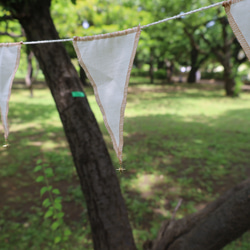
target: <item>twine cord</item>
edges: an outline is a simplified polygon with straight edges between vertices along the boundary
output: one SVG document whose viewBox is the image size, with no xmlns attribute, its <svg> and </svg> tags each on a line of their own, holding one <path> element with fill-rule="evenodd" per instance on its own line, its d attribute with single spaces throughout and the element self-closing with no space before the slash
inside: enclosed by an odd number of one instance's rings
<svg viewBox="0 0 250 250">
<path fill-rule="evenodd" d="M 69 39 L 64 39 L 50 40 L 37 41 L 33 41 L 23 42 L 23 44 L 27 45 L 32 44 L 36 44 L 51 43 L 62 42 L 73 41 L 73 38 L 67 38 Z"/>
<path fill-rule="evenodd" d="M 223 4 L 226 1 L 221 1 L 223 2 L 220 2 L 203 7 L 187 12 L 176 15 L 165 19 L 160 20 L 156 22 L 151 23 L 146 25 L 141 26 L 141 30 L 142 29 L 155 25 L 165 22 L 169 21 L 170 20 L 177 19 L 185 16 L 190 15 L 194 13 L 206 10 Z M 24 42 L 21 44 L 27 45 L 38 44 L 51 43 L 62 42 L 73 41 L 73 38 L 69 38 L 65 39 L 50 40 L 36 41 L 30 41 Z"/>
<path fill-rule="evenodd" d="M 158 24 L 169 21 L 170 20 L 177 19 L 194 13 L 209 9 L 215 7 L 219 5 L 221 5 L 225 2 L 223 1 L 221 2 L 219 2 L 208 6 L 202 7 L 198 9 L 193 10 L 188 12 L 179 14 L 175 16 L 171 17 L 155 22 L 142 26 L 141 25 L 141 29 L 145 28 Z"/>
</svg>

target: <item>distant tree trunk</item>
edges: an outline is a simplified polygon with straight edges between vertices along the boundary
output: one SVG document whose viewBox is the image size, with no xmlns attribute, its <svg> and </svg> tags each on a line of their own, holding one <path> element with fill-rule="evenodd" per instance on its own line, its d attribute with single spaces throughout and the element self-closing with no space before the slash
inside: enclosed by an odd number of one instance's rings
<svg viewBox="0 0 250 250">
<path fill-rule="evenodd" d="M 72 154 L 79 178 L 82 189 L 86 199 L 94 246 L 96 250 L 116 249 L 123 250 L 129 250 L 136 249 L 132 234 L 124 201 L 121 192 L 115 169 L 112 163 L 100 130 L 86 98 L 72 98 L 72 91 L 82 91 L 81 83 L 78 75 L 62 43 L 47 43 L 43 44 L 32 45 L 31 48 L 37 59 L 43 72 L 56 104 Z M 11 9 L 13 16 L 18 19 L 25 31 L 28 40 L 43 40 L 58 39 L 59 37 L 50 15 L 49 9 L 51 0 L 14 1 L 0 0 L 1 3 Z"/>
<path fill-rule="evenodd" d="M 235 90 L 235 83 L 236 85 L 235 79 L 235 75 L 233 72 L 233 66 L 231 60 L 232 54 L 230 47 L 225 45 L 224 47 L 224 51 L 223 55 L 220 51 L 214 53 L 216 54 L 218 59 L 221 63 L 224 68 L 223 77 L 224 82 L 224 86 L 226 93 L 227 96 L 232 97 L 236 95 Z"/>
<path fill-rule="evenodd" d="M 149 67 L 150 82 L 152 85 L 154 82 L 154 59 L 153 50 L 151 47 L 150 52 L 150 60 L 149 64 L 150 68 Z"/>
<path fill-rule="evenodd" d="M 245 60 L 245 59 L 237 62 L 236 56 L 231 55 L 233 51 L 238 52 L 240 47 L 236 46 L 232 46 L 235 42 L 235 36 L 230 33 L 227 29 L 229 25 L 226 17 L 224 16 L 217 19 L 221 26 L 222 32 L 222 41 L 217 44 L 212 40 L 208 40 L 204 34 L 200 34 L 200 38 L 207 44 L 210 49 L 210 53 L 212 53 L 216 56 L 218 61 L 223 65 L 224 69 L 224 85 L 227 96 L 235 96 L 235 82 L 231 62 L 233 59 L 235 62 L 235 66 L 237 63 L 237 66 Z M 190 27 L 187 22 L 185 26 L 184 31 L 188 35 L 192 49 L 191 54 L 191 65 L 192 67 L 188 77 L 188 82 L 191 83 L 195 82 L 196 78 L 196 73 L 202 63 L 206 60 L 208 52 L 202 51 L 200 48 L 199 44 L 195 39 L 194 32 L 196 27 Z M 198 60 L 199 53 L 205 56 Z M 236 50 L 232 49 L 236 47 Z M 220 10 L 218 14 L 219 17 Z"/>
<path fill-rule="evenodd" d="M 165 60 L 166 70 L 166 77 L 167 83 L 170 83 L 172 80 L 173 73 L 174 69 L 174 65 L 173 61 L 171 61 Z"/>
<path fill-rule="evenodd" d="M 89 86 L 89 84 L 87 82 L 87 77 L 85 72 L 81 66 L 79 64 L 80 70 L 80 79 L 84 87 L 85 86 Z"/>
<path fill-rule="evenodd" d="M 148 241 L 144 243 L 144 250 L 214 250 L 218 250 L 222 248 L 226 245 L 240 236 L 250 228 L 250 179 L 240 184 L 239 184 L 230 190 L 213 202 L 209 203 L 204 209 L 179 220 L 175 220 L 165 221 L 162 225 L 157 238 L 155 241 Z"/>
<path fill-rule="evenodd" d="M 223 65 L 224 69 L 224 85 L 226 93 L 226 95 L 232 97 L 236 95 L 235 90 L 235 74 L 234 76 L 233 71 L 232 60 L 234 63 L 234 68 L 238 67 L 240 63 L 244 61 L 245 60 L 242 60 L 238 61 L 234 54 L 234 57 L 233 55 L 233 51 L 236 55 L 238 50 L 239 52 L 239 46 L 233 46 L 236 40 L 235 41 L 235 36 L 230 33 L 229 33 L 227 28 L 229 24 L 228 23 L 227 19 L 224 15 L 223 17 L 217 19 L 221 25 L 222 33 L 222 45 L 218 44 L 214 46 L 213 41 L 209 41 L 203 34 L 202 38 L 207 44 L 211 49 L 211 53 L 213 53 L 217 58 L 219 62 Z M 232 47 L 236 47 L 236 51 L 234 51 Z"/>
<path fill-rule="evenodd" d="M 34 55 L 32 51 L 27 47 L 27 65 L 28 63 L 26 78 L 25 76 L 25 81 L 26 85 L 30 91 L 30 97 L 33 97 L 33 93 L 32 78 L 33 72 L 32 59 Z"/>
<path fill-rule="evenodd" d="M 233 52 L 232 46 L 235 40 L 234 35 L 231 39 L 226 28 L 228 26 L 228 22 L 226 18 L 225 17 L 220 19 L 219 18 L 222 27 L 222 31 L 224 44 L 222 51 L 222 53 L 216 51 L 215 53 L 217 57 L 223 66 L 224 68 L 224 83 L 226 94 L 226 95 L 231 97 L 235 96 L 235 74 L 233 74 L 233 67 L 232 63 L 233 55 L 232 56 Z M 236 59 L 235 62 L 236 64 Z"/>
<path fill-rule="evenodd" d="M 194 46 L 191 51 L 191 69 L 188 76 L 187 82 L 190 83 L 195 83 L 196 81 L 196 73 L 199 68 L 198 61 L 199 52 Z"/>
<path fill-rule="evenodd" d="M 164 69 L 165 65 L 165 61 L 161 60 L 158 60 L 157 65 L 157 67 L 158 71 L 160 69 Z"/>
<path fill-rule="evenodd" d="M 235 86 L 236 84 L 234 76 L 232 72 L 232 67 L 228 64 L 230 63 L 226 61 L 224 65 L 223 64 L 224 68 L 224 85 L 226 93 L 227 96 L 231 96 L 232 97 L 236 95 L 235 90 Z"/>
<path fill-rule="evenodd" d="M 187 24 L 184 29 L 184 31 L 188 37 L 190 42 L 191 50 L 190 57 L 191 65 L 191 69 L 188 75 L 187 82 L 190 83 L 195 83 L 196 81 L 196 73 L 198 70 L 202 62 L 205 61 L 206 57 L 203 57 L 201 61 L 199 63 L 198 58 L 199 56 L 202 51 L 200 48 L 199 44 L 196 42 L 194 34 L 195 28 L 193 27 L 189 27 L 189 29 Z"/>
</svg>

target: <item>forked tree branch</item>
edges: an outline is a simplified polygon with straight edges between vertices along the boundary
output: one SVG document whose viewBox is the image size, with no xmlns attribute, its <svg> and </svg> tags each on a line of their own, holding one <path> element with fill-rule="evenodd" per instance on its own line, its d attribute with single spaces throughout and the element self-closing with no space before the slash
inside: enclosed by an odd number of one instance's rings
<svg viewBox="0 0 250 250">
<path fill-rule="evenodd" d="M 198 212 L 179 220 L 164 221 L 155 241 L 146 243 L 144 249 L 151 250 L 160 250 L 164 249 L 169 250 L 180 250 L 184 249 L 201 250 L 199 249 L 208 250 L 216 250 L 220 249 L 240 236 L 250 228 L 250 178 L 229 190 L 215 201 L 208 204 L 205 208 Z"/>
</svg>

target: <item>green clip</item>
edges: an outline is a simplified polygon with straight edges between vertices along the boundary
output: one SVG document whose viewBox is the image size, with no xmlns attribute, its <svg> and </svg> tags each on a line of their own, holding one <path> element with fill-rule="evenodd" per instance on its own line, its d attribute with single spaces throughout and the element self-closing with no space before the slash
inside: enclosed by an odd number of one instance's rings
<svg viewBox="0 0 250 250">
<path fill-rule="evenodd" d="M 72 97 L 85 97 L 85 94 L 83 92 L 79 91 L 75 91 L 73 92 L 72 93 Z"/>
</svg>

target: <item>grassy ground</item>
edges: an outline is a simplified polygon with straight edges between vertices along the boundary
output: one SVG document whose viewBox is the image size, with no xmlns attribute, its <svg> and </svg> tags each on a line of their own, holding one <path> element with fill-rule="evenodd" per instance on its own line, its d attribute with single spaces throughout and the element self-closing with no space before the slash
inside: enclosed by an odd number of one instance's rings
<svg viewBox="0 0 250 250">
<path fill-rule="evenodd" d="M 124 165 L 127 171 L 122 175 L 118 174 L 123 194 L 127 205 L 135 239 L 139 250 L 146 239 L 156 237 L 161 221 L 171 217 L 178 202 L 182 198 L 182 203 L 176 214 L 177 219 L 202 208 L 224 191 L 250 176 L 249 160 L 250 144 L 250 118 L 249 114 L 250 94 L 242 93 L 240 97 L 233 99 L 224 97 L 224 93 L 220 86 L 206 84 L 189 86 L 185 84 L 177 84 L 168 86 L 136 84 L 133 78 L 130 85 L 124 123 Z M 11 98 L 9 114 L 10 132 L 9 140 L 11 145 L 8 149 L 0 148 L 0 250 L 27 249 L 31 250 L 48 249 L 92 249 L 90 228 L 88 224 L 86 207 L 59 118 L 49 91 L 44 85 L 36 85 L 33 98 L 29 98 L 29 92 L 18 85 L 14 85 Z M 57 230 L 51 230 L 52 220 L 44 217 L 46 210 L 42 204 L 48 196 L 47 192 L 40 197 L 40 189 L 46 186 L 45 181 L 37 182 L 41 173 L 32 171 L 39 164 L 45 168 L 51 168 L 53 172 L 49 179 L 49 185 L 60 191 L 62 198 L 61 203 L 64 214 L 63 222 Z M 113 149 L 110 138 L 105 128 L 91 88 L 87 88 L 88 99 L 99 123 L 115 166 L 119 165 Z M 237 241 L 226 247 L 225 250 L 242 249 L 250 249 L 250 234 L 248 232 Z M 62 236 L 65 228 L 73 233 L 67 237 Z M 54 242 L 57 237 L 61 238 L 61 242 Z"/>
</svg>

